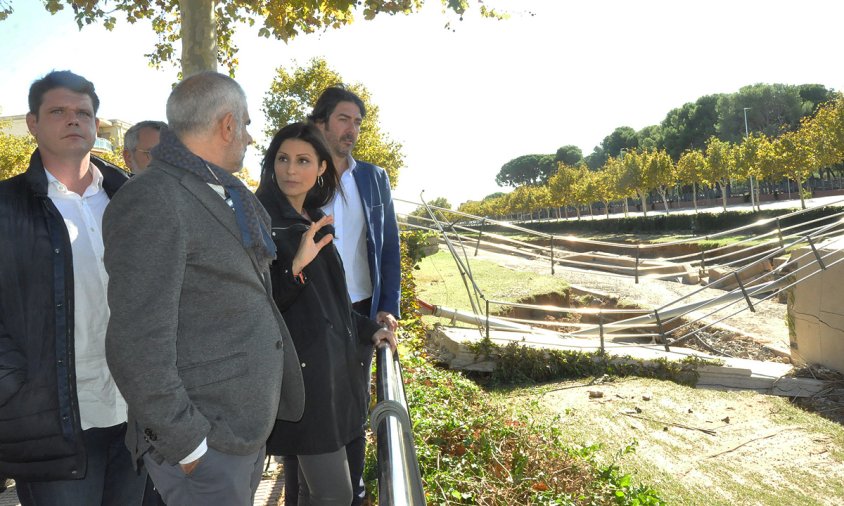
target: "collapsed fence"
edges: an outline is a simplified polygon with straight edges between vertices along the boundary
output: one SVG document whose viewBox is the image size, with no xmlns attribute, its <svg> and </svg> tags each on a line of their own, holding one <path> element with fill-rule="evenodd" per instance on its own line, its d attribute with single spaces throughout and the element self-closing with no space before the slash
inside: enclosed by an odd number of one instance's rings
<svg viewBox="0 0 844 506">
<path fill-rule="evenodd" d="M 490 328 L 495 328 L 498 321 L 538 324 L 538 320 L 520 320 L 491 315 L 491 307 L 500 306 L 518 307 L 551 314 L 590 315 L 598 320 L 595 324 L 540 322 L 543 327 L 566 327 L 556 333 L 562 337 L 599 337 L 602 352 L 606 336 L 616 339 L 628 337 L 650 338 L 663 344 L 666 350 L 692 339 L 709 351 L 720 353 L 701 337 L 702 332 L 744 311 L 755 311 L 756 304 L 779 296 L 798 284 L 841 262 L 844 257 L 838 250 L 822 253 L 819 244 L 844 237 L 844 211 L 837 211 L 827 216 L 807 219 L 810 208 L 714 234 L 660 244 L 620 243 L 541 233 L 515 225 L 430 206 L 423 202 L 429 216 L 404 221 L 404 227 L 437 231 L 455 262 L 469 296 L 478 327 L 489 338 Z M 582 254 L 558 246 L 565 241 L 579 243 L 579 250 L 588 245 L 600 254 L 602 248 L 629 252 L 618 256 L 627 261 L 627 267 L 618 267 L 618 257 L 610 275 L 631 277 L 638 284 L 642 278 L 678 280 L 678 272 L 693 270 L 710 279 L 700 287 L 659 307 L 631 310 L 541 306 L 495 300 L 486 296 L 473 278 L 467 249 L 489 248 L 548 262 L 553 275 L 557 266 L 582 270 L 602 270 L 594 261 L 585 261 Z M 659 249 L 738 235 L 747 237 L 729 245 L 661 258 L 657 265 L 649 265 L 642 257 L 657 258 Z M 540 244 L 484 231 L 488 223 L 531 237 Z M 666 265 L 682 265 L 683 269 L 665 274 Z M 455 221 L 442 221 L 443 216 L 454 217 Z M 617 320 L 619 313 L 633 316 Z"/>
</svg>

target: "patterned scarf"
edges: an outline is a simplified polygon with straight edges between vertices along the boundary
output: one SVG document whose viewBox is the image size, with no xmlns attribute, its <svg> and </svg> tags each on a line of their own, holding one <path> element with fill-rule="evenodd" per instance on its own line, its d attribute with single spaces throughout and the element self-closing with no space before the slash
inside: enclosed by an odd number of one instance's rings
<svg viewBox="0 0 844 506">
<path fill-rule="evenodd" d="M 218 166 L 201 158 L 190 151 L 169 129 L 162 128 L 160 142 L 152 151 L 152 157 L 192 173 L 208 184 L 222 185 L 232 203 L 244 248 L 253 250 L 260 264 L 264 266 L 276 257 L 276 248 L 270 237 L 270 217 L 253 193 L 237 178 Z"/>
</svg>

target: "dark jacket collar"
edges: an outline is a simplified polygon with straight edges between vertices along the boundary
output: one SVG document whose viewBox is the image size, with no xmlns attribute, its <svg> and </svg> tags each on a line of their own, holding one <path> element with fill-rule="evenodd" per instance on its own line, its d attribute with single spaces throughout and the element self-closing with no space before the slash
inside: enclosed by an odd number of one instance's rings
<svg viewBox="0 0 844 506">
<path fill-rule="evenodd" d="M 261 183 L 256 191 L 256 195 L 271 217 L 272 227 L 287 227 L 299 223 L 309 228 L 310 222 L 295 210 L 275 183 L 270 180 Z M 319 208 L 306 208 L 307 213 L 311 218 L 313 222 L 320 220 L 326 214 Z M 333 226 L 329 225 L 321 229 L 314 240 L 318 240 L 327 233 L 335 234 Z"/>
<path fill-rule="evenodd" d="M 101 172 L 103 176 L 103 186 L 110 199 L 119 187 L 128 180 L 129 174 L 122 169 L 98 157 L 91 155 L 90 160 Z M 25 180 L 36 196 L 47 196 L 47 179 L 45 170 L 39 150 L 37 148 L 31 156 L 29 166 L 24 175 Z"/>
</svg>

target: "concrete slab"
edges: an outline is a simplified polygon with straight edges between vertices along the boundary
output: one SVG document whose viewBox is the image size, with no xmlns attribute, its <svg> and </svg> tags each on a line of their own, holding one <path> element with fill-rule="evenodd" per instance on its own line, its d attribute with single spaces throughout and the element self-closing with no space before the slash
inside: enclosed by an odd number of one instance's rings
<svg viewBox="0 0 844 506">
<path fill-rule="evenodd" d="M 646 362 L 660 360 L 680 361 L 691 356 L 720 361 L 720 365 L 705 365 L 698 369 L 699 379 L 696 387 L 724 390 L 751 390 L 768 394 L 795 397 L 810 397 L 824 389 L 824 382 L 805 378 L 794 378 L 787 376 L 794 368 L 790 364 L 718 357 L 687 348 L 673 347 L 667 352 L 661 344 L 634 344 L 607 341 L 603 347 L 609 355 L 620 358 L 627 357 Z M 484 372 L 492 372 L 496 366 L 494 358 L 476 357 L 470 346 L 480 344 L 486 335 L 476 328 L 467 328 L 438 326 L 433 331 L 433 342 L 439 350 L 441 359 L 454 369 Z M 522 333 L 492 330 L 489 337 L 493 343 L 501 346 L 516 343 L 533 348 L 542 349 L 587 352 L 597 352 L 600 348 L 600 339 L 563 337 L 551 332 Z"/>
<path fill-rule="evenodd" d="M 798 364 L 819 364 L 840 372 L 844 372 L 844 292 L 841 287 L 844 276 L 844 262 L 834 263 L 844 257 L 844 239 L 838 239 L 819 244 L 817 250 L 827 268 L 820 274 L 809 277 L 793 287 L 789 301 L 789 309 L 793 322 L 790 338 L 792 356 Z M 792 258 L 804 271 L 803 277 L 821 267 L 810 247 L 801 247 L 792 252 Z"/>
</svg>

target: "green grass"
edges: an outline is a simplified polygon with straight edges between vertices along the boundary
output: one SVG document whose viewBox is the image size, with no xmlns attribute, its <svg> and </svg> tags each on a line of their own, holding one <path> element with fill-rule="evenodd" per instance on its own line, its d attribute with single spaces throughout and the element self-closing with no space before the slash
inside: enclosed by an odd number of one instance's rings
<svg viewBox="0 0 844 506">
<path fill-rule="evenodd" d="M 564 293 L 567 289 L 567 284 L 558 277 L 517 271 L 503 267 L 487 261 L 476 260 L 470 257 L 470 266 L 473 277 L 487 299 L 512 302 L 534 295 L 550 293 Z M 419 270 L 414 272 L 418 297 L 425 302 L 465 310 L 471 309 L 470 299 L 465 286 L 454 261 L 449 253 L 442 250 L 433 255 L 424 258 L 418 263 Z M 492 313 L 500 312 L 501 308 L 491 305 L 490 309 Z"/>
</svg>

